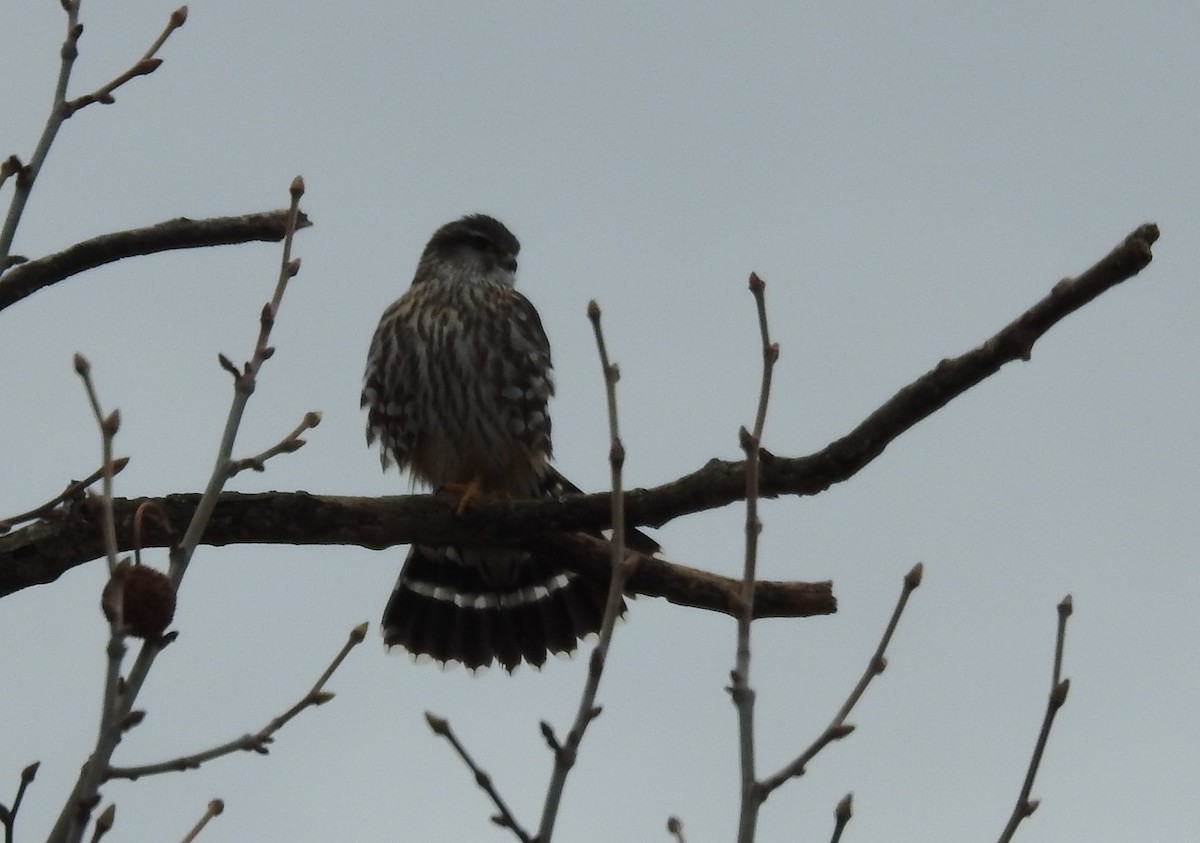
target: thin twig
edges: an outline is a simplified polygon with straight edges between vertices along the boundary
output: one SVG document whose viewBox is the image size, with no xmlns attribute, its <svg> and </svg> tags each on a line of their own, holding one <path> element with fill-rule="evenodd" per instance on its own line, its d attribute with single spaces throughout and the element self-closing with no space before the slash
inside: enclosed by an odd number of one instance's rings
<svg viewBox="0 0 1200 843">
<path fill-rule="evenodd" d="M 102 466 L 83 480 L 70 482 L 61 493 L 47 501 L 25 512 L 0 520 L 0 534 L 6 532 L 17 524 L 47 517 L 60 504 L 80 499 L 91 485 L 104 477 L 108 466 Z M 111 460 L 111 472 L 113 476 L 120 473 L 128 464 L 129 457 L 122 457 Z"/>
<path fill-rule="evenodd" d="M 220 799 L 214 799 L 209 802 L 205 812 L 193 828 L 182 839 L 181 843 L 192 843 L 197 837 L 210 820 L 221 814 L 224 809 L 224 802 Z"/>
<path fill-rule="evenodd" d="M 470 769 L 478 786 L 484 791 L 492 802 L 498 813 L 491 818 L 492 822 L 500 827 L 510 829 L 522 843 L 533 843 L 534 839 L 528 833 L 519 823 L 495 787 L 489 774 L 476 763 L 465 747 L 453 732 L 448 721 L 427 711 L 425 717 L 428 724 L 435 734 L 445 738 L 451 745 L 460 758 Z"/>
<path fill-rule="evenodd" d="M 839 843 L 845 828 L 852 816 L 852 794 L 848 793 L 839 801 L 835 809 L 835 826 L 831 839 L 831 843 Z"/>
<path fill-rule="evenodd" d="M 170 35 L 185 23 L 187 18 L 187 6 L 182 6 L 172 13 L 164 29 L 146 53 L 128 69 L 94 92 L 64 103 L 65 118 L 69 118 L 79 110 L 93 103 L 112 104 L 116 101 L 112 93 L 132 79 L 152 73 L 162 64 L 162 60 L 154 57 Z"/>
<path fill-rule="evenodd" d="M 1061 666 L 1067 620 L 1073 612 L 1073 600 L 1068 594 L 1057 606 L 1058 621 L 1056 634 L 1053 676 L 1045 714 L 1021 790 L 1011 815 L 999 838 L 999 843 L 1009 843 L 1021 822 L 1037 809 L 1039 802 L 1030 798 L 1033 786 L 1056 714 L 1066 701 L 1071 680 L 1061 678 Z"/>
<path fill-rule="evenodd" d="M 588 316 L 591 321 L 604 376 L 610 434 L 611 504 L 612 511 L 611 574 L 606 606 L 598 642 L 590 657 L 587 677 L 575 719 L 565 740 L 560 743 L 551 739 L 552 733 L 545 724 L 542 730 L 553 747 L 554 765 L 547 791 L 537 837 L 538 843 L 550 843 L 567 777 L 577 758 L 578 750 L 587 727 L 602 711 L 595 701 L 607 657 L 615 623 L 622 610 L 625 584 L 636 566 L 637 554 L 625 554 L 625 524 L 623 500 L 622 475 L 625 453 L 619 432 L 616 392 L 619 370 L 616 364 L 610 362 L 601 326 L 601 312 L 597 302 L 591 301 L 588 306 Z"/>
<path fill-rule="evenodd" d="M 194 769 L 211 760 L 240 751 L 250 751 L 267 755 L 275 734 L 305 709 L 323 704 L 333 699 L 334 695 L 324 690 L 324 686 L 352 649 L 365 639 L 367 624 L 364 622 L 353 629 L 344 645 L 310 690 L 285 712 L 274 718 L 256 733 L 248 734 L 207 750 L 158 763 L 128 767 L 109 767 L 105 779 L 127 779 L 134 780 L 145 776 Z"/>
<path fill-rule="evenodd" d="M 27 788 L 35 780 L 41 762 L 34 762 L 23 769 L 21 773 L 17 791 L 11 807 L 0 806 L 0 823 L 4 828 L 4 843 L 14 843 L 15 821 Z"/>
<path fill-rule="evenodd" d="M 911 594 L 921 583 L 923 576 L 923 563 L 918 563 L 905 575 L 901 593 L 881 639 L 863 674 L 832 721 L 811 745 L 795 759 L 777 773 L 761 782 L 759 787 L 762 800 L 789 779 L 803 775 L 807 765 L 825 746 L 846 736 L 854 730 L 854 726 L 845 722 L 850 713 L 861 698 L 871 681 L 886 668 L 885 654 Z"/>
<path fill-rule="evenodd" d="M 172 12 L 167 25 L 147 51 L 142 57 L 143 60 L 151 58 L 156 55 L 171 34 L 186 23 L 188 14 L 188 7 L 183 5 Z"/>
<path fill-rule="evenodd" d="M 1058 622 L 1056 637 L 1055 655 L 1052 676 L 1052 686 L 1057 686 L 1062 678 L 1062 666 L 1066 627 L 1067 622 L 1073 611 L 1073 598 L 1068 594 L 1057 606 Z"/>
<path fill-rule="evenodd" d="M 113 479 L 116 473 L 112 453 L 113 440 L 120 424 L 119 409 L 106 416 L 101 408 L 97 392 L 91 377 L 91 365 L 82 354 L 76 353 L 74 357 L 74 368 L 83 381 L 88 399 L 102 438 L 102 459 L 101 474 L 103 482 L 101 499 L 102 511 L 102 530 L 106 554 L 110 573 L 116 568 L 118 551 L 113 504 L 114 493 L 113 486 Z"/>
<path fill-rule="evenodd" d="M 231 478 L 241 471 L 249 469 L 259 472 L 265 471 L 265 464 L 270 458 L 287 453 L 292 453 L 300 449 L 306 442 L 301 437 L 303 433 L 319 425 L 323 415 L 318 411 L 311 411 L 306 413 L 300 424 L 276 444 L 264 451 L 250 457 L 229 461 L 229 474 Z"/>
<path fill-rule="evenodd" d="M 762 526 L 758 513 L 761 448 L 774 365 L 779 355 L 779 346 L 771 341 L 767 318 L 765 298 L 765 283 L 753 272 L 749 280 L 749 288 L 754 296 L 758 318 L 763 362 L 758 406 L 752 432 L 742 428 L 739 433 L 740 443 L 746 457 L 745 498 L 746 502 L 744 567 L 741 594 L 741 610 L 738 614 L 736 656 L 729 689 L 737 714 L 739 742 L 740 778 L 739 843 L 751 843 L 754 839 L 759 808 L 762 802 L 757 783 L 755 761 L 754 716 L 755 693 L 750 683 L 751 643 L 751 624 L 754 617 L 758 539 Z"/>
</svg>

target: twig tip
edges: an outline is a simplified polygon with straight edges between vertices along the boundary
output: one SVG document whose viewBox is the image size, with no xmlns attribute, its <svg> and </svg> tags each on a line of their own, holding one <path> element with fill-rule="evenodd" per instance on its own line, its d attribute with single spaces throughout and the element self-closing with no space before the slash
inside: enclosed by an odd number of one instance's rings
<svg viewBox="0 0 1200 843">
<path fill-rule="evenodd" d="M 907 589 L 914 589 L 920 586 L 923 578 L 923 562 L 917 562 L 904 577 L 904 584 Z"/>
<path fill-rule="evenodd" d="M 447 735 L 449 729 L 447 720 L 427 711 L 425 714 L 425 718 L 428 724 L 435 734 L 443 736 Z"/>
</svg>

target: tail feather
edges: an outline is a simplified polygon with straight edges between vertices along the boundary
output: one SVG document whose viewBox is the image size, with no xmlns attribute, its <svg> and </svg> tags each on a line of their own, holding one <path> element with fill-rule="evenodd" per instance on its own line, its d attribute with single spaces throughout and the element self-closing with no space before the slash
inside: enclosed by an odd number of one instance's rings
<svg viewBox="0 0 1200 843">
<path fill-rule="evenodd" d="M 413 545 L 382 619 L 385 645 L 402 647 L 417 655 L 427 655 L 440 662 L 459 661 L 472 670 L 498 661 L 510 673 L 522 660 L 540 668 L 549 653 L 572 652 L 581 638 L 601 627 L 608 584 L 564 569 L 532 553 L 502 549 L 474 550 Z"/>
<path fill-rule="evenodd" d="M 498 662 L 510 672 L 523 661 L 540 668 L 549 653 L 572 653 L 582 638 L 600 629 L 607 600 L 608 581 L 569 571 L 538 554 L 501 548 L 479 549 L 413 545 L 381 621 L 386 646 L 401 646 L 416 655 L 427 655 L 440 662 L 460 662 L 472 670 Z M 541 478 L 540 496 L 555 498 L 581 491 L 553 468 L 548 466 Z M 624 535 L 628 547 L 646 554 L 658 552 L 659 544 L 642 532 L 631 528 Z"/>
</svg>

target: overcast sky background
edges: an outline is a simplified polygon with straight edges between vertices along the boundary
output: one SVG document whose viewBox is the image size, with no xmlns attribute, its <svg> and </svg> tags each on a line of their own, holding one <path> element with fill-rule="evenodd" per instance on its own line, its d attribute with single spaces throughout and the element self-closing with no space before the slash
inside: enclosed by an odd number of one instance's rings
<svg viewBox="0 0 1200 843">
<path fill-rule="evenodd" d="M 772 328 L 782 350 L 764 445 L 790 457 L 819 450 L 940 359 L 970 349 L 1148 220 L 1163 228 L 1151 267 L 1054 328 L 1026 364 L 1013 364 L 902 437 L 860 475 L 818 497 L 766 503 L 760 572 L 766 579 L 833 579 L 841 610 L 835 617 L 759 622 L 754 629 L 760 772 L 774 772 L 819 734 L 863 670 L 911 564 L 924 560 L 927 575 L 900 626 L 889 662 L 850 720 L 859 727 L 763 806 L 759 840 L 827 840 L 837 799 L 853 790 L 856 810 L 846 841 L 994 840 L 1015 801 L 1046 704 L 1058 600 L 1074 594 L 1064 673 L 1073 681 L 1033 794 L 1043 802 L 1017 839 L 1055 841 L 1185 840 L 1199 836 L 1200 388 L 1197 376 L 1200 248 L 1200 6 L 1187 2 L 951 4 L 487 4 L 200 0 L 160 54 L 166 64 L 65 124 L 26 212 L 15 250 L 34 258 L 91 236 L 177 217 L 234 214 L 285 206 L 290 178 L 303 173 L 313 226 L 296 240 L 303 268 L 288 292 L 236 454 L 257 453 L 314 409 L 325 412 L 307 447 L 230 488 L 380 496 L 408 490 L 364 445 L 358 399 L 364 354 L 381 310 L 405 289 L 427 236 L 446 220 L 477 210 L 502 218 L 523 242 L 520 286 L 538 307 L 554 347 L 560 394 L 552 406 L 558 467 L 589 491 L 608 484 L 603 388 L 584 307 L 599 299 L 619 383 L 628 486 L 653 486 L 737 452 L 737 428 L 753 418 L 760 354 L 748 272 L 766 279 Z M 405 553 L 351 548 L 202 547 L 180 593 L 179 641 L 159 659 L 139 705 L 149 713 L 114 758 L 125 766 L 197 751 L 261 727 L 309 688 L 356 622 L 371 620 L 370 636 L 329 684 L 337 699 L 289 724 L 266 757 L 237 754 L 192 772 L 105 787 L 119 808 L 112 840 L 178 840 L 215 796 L 227 804 L 201 840 L 510 840 L 467 771 L 423 721 L 426 709 L 447 717 L 529 828 L 536 827 L 551 761 L 536 727 L 545 718 L 565 733 L 585 677 L 586 658 L 474 677 L 383 652 L 375 626 Z M 123 496 L 200 490 L 208 475 L 232 389 L 215 355 L 246 358 L 277 271 L 279 248 L 263 244 L 129 260 L 68 280 L 0 313 L 0 516 L 35 506 L 99 465 L 99 440 L 70 356 L 88 355 L 105 405 L 122 409 L 117 451 L 133 458 L 116 485 Z M 732 619 L 641 598 L 617 632 L 595 723 L 568 784 L 558 831 L 561 841 L 667 840 L 666 817 L 682 817 L 691 843 L 733 839 L 737 810 L 736 718 L 724 689 L 735 649 Z M 19 818 L 19 840 L 44 838 L 94 738 L 103 674 L 102 562 L 0 601 L 0 801 L 9 801 L 25 764 L 43 761 Z M 29 158 L 49 107 L 66 17 L 53 1 L 4 0 L 0 17 L 0 153 Z M 174 7 L 156 1 L 87 2 L 71 96 L 95 90 L 142 55 Z M 737 506 L 680 520 L 657 532 L 669 559 L 730 574 L 740 569 L 743 509 Z"/>
</svg>

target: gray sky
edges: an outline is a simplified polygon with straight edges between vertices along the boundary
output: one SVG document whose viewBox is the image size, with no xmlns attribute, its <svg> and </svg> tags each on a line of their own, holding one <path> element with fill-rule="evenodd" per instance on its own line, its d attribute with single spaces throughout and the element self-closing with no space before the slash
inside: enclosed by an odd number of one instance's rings
<svg viewBox="0 0 1200 843">
<path fill-rule="evenodd" d="M 326 414 L 307 447 L 231 487 L 374 495 L 407 490 L 364 446 L 357 394 L 366 347 L 380 311 L 406 287 L 421 246 L 437 225 L 468 211 L 496 214 L 523 240 L 520 286 L 537 305 L 554 346 L 559 388 L 554 414 L 558 467 L 588 490 L 608 483 L 603 393 L 584 306 L 598 298 L 617 362 L 629 486 L 653 486 L 738 451 L 736 431 L 753 416 L 760 353 L 747 273 L 766 278 L 772 326 L 782 349 L 765 446 L 797 456 L 823 447 L 940 359 L 968 350 L 1148 220 L 1163 227 L 1151 268 L 1055 327 L 1026 364 L 1012 365 L 901 438 L 859 476 L 817 498 L 767 503 L 760 570 L 764 578 L 833 579 L 841 609 L 836 617 L 755 625 L 760 769 L 773 772 L 817 736 L 865 666 L 909 566 L 922 559 L 927 575 L 899 629 L 888 665 L 851 719 L 859 728 L 764 805 L 759 840 L 826 839 L 838 797 L 856 794 L 848 840 L 993 840 L 1012 808 L 1046 703 L 1057 601 L 1075 595 L 1065 661 L 1072 691 L 1053 733 L 1021 840 L 1190 840 L 1200 832 L 1196 641 L 1200 639 L 1198 357 L 1200 7 L 1186 2 L 1065 4 L 739 4 L 390 4 L 201 0 L 162 52 L 164 67 L 64 126 L 19 231 L 17 251 L 34 257 L 97 234 L 163 220 L 282 207 L 291 176 L 304 174 L 313 227 L 297 240 L 304 267 L 288 294 L 237 453 L 261 451 L 315 408 Z M 202 548 L 180 594 L 179 641 L 159 661 L 141 702 L 150 713 L 115 758 L 134 765 L 201 749 L 258 728 L 304 693 L 356 622 L 371 620 L 371 636 L 330 683 L 338 698 L 286 727 L 267 757 L 236 755 L 197 771 L 106 788 L 118 805 L 117 840 L 178 840 L 215 795 L 228 805 L 201 840 L 506 840 L 465 768 L 425 726 L 422 711 L 446 715 L 528 825 L 535 826 L 551 761 L 536 728 L 543 717 L 565 732 L 585 676 L 586 659 L 475 677 L 383 653 L 375 628 L 404 549 Z M 258 245 L 125 261 L 64 282 L 0 314 L 0 515 L 27 509 L 99 464 L 99 443 L 70 355 L 88 354 L 105 404 L 122 410 L 120 495 L 199 490 L 207 476 L 231 392 L 215 354 L 246 357 L 277 268 L 278 248 Z M 641 598 L 618 630 L 597 720 L 567 787 L 559 840 L 666 840 L 666 816 L 680 815 L 693 842 L 731 839 L 736 822 L 736 723 L 724 688 L 734 655 L 731 619 Z M 19 819 L 23 839 L 44 836 L 93 740 L 103 672 L 102 564 L 4 599 L 0 613 L 0 795 L 7 802 L 25 763 L 44 762 Z M 56 3 L 6 1 L 0 34 L 1 154 L 30 155 L 49 105 L 65 18 Z M 96 89 L 141 55 L 167 19 L 170 3 L 88 3 L 71 95 Z M 682 519 L 657 532 L 669 559 L 731 574 L 741 567 L 741 507 Z"/>
</svg>

